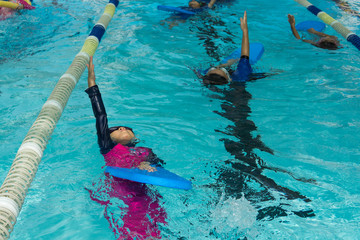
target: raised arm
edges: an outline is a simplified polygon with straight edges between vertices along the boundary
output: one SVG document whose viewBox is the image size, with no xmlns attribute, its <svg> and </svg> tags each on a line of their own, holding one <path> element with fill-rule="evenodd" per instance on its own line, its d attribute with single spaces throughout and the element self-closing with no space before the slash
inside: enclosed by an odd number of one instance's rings
<svg viewBox="0 0 360 240">
<path fill-rule="evenodd" d="M 289 14 L 288 15 L 288 21 L 290 24 L 290 25 L 292 32 L 296 39 L 300 39 L 300 36 L 298 32 L 295 27 L 295 19 L 293 15 Z"/>
<path fill-rule="evenodd" d="M 212 8 L 216 1 L 217 0 L 211 0 L 208 5 L 209 8 Z"/>
<path fill-rule="evenodd" d="M 239 57 L 245 57 L 249 58 L 250 51 L 249 42 L 249 38 L 247 22 L 247 14 L 245 10 L 243 18 L 240 18 L 240 24 L 243 34 L 242 39 L 241 52 Z M 235 63 L 239 61 L 240 58 L 236 58 L 238 59 L 231 59 L 227 60 L 227 62 L 219 65 L 216 67 L 225 67 L 230 66 Z"/>
<path fill-rule="evenodd" d="M 91 55 L 89 62 L 89 64 L 87 64 L 88 72 L 88 88 L 92 87 L 96 85 L 95 78 L 96 80 L 95 75 L 93 62 L 93 58 Z"/>
<path fill-rule="evenodd" d="M 90 57 L 89 65 L 87 63 L 88 73 L 88 88 L 85 92 L 88 94 L 91 101 L 93 112 L 96 119 L 96 125 L 98 140 L 99 145 L 101 154 L 105 154 L 111 150 L 115 145 L 113 141 L 111 140 L 108 125 L 108 121 L 106 112 L 98 86 L 96 85 L 93 61 L 93 57 Z"/>
<path fill-rule="evenodd" d="M 233 82 L 242 82 L 247 81 L 252 71 L 249 60 L 250 49 L 249 44 L 249 38 L 247 20 L 247 14 L 245 10 L 243 18 L 240 18 L 240 25 L 243 32 L 242 40 L 241 55 L 240 60 L 235 71 L 231 76 Z"/>
<path fill-rule="evenodd" d="M 243 18 L 240 18 L 240 25 L 243 33 L 242 40 L 241 56 L 245 56 L 249 57 L 249 36 L 248 31 L 247 18 L 247 14 L 245 10 Z"/>
</svg>

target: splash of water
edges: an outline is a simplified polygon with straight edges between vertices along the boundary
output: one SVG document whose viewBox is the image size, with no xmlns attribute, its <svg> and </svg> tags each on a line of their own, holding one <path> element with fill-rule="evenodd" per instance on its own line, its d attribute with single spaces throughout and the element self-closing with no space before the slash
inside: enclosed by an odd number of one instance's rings
<svg viewBox="0 0 360 240">
<path fill-rule="evenodd" d="M 238 199 L 230 197 L 224 201 L 224 195 L 220 198 L 219 202 L 211 212 L 212 223 L 217 233 L 221 234 L 225 234 L 236 231 L 237 233 L 244 232 L 250 228 L 254 225 L 256 221 L 257 211 L 246 198 L 242 194 L 242 197 Z"/>
</svg>

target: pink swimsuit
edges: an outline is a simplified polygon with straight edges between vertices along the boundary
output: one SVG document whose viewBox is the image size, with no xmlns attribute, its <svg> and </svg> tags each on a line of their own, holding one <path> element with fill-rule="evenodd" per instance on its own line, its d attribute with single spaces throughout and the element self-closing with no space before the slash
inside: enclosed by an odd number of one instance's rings
<svg viewBox="0 0 360 240">
<path fill-rule="evenodd" d="M 107 153 L 103 155 L 106 162 L 106 166 L 118 167 L 127 168 L 132 168 L 136 167 L 142 162 L 147 161 L 147 158 L 151 149 L 142 147 L 127 147 L 120 144 L 118 144 Z"/>
<path fill-rule="evenodd" d="M 9 8 L 1 7 L 0 8 L 0 20 L 4 20 L 12 16 L 15 11 L 15 10 Z"/>
<path fill-rule="evenodd" d="M 151 189 L 145 184 L 139 183 L 110 176 L 106 174 L 99 184 L 93 184 L 96 191 L 86 189 L 91 193 L 90 197 L 95 201 L 105 206 L 104 216 L 108 220 L 115 235 L 119 240 L 142 239 L 161 239 L 161 233 L 158 227 L 158 223 L 166 224 L 166 212 L 160 205 L 159 201 L 161 197 L 158 193 Z M 145 161 L 152 149 L 141 147 L 128 147 L 118 144 L 104 156 L 107 166 L 111 166 L 129 168 L 135 167 L 141 162 Z M 122 200 L 125 205 L 117 203 L 116 199 Z"/>
</svg>

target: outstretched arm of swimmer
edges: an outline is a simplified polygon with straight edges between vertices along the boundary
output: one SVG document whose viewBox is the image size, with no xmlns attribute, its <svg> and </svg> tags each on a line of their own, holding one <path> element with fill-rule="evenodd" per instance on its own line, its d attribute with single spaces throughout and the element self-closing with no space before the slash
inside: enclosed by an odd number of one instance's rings
<svg viewBox="0 0 360 240">
<path fill-rule="evenodd" d="M 317 31 L 313 28 L 311 28 L 307 30 L 308 32 L 316 35 L 322 37 L 328 37 L 337 38 L 334 36 L 330 35 Z"/>
<path fill-rule="evenodd" d="M 295 27 L 295 19 L 293 15 L 289 14 L 288 15 L 288 21 L 290 24 L 290 25 L 292 32 L 296 39 L 301 39 L 299 34 Z"/>
<path fill-rule="evenodd" d="M 250 49 L 249 44 L 249 36 L 248 31 L 247 18 L 247 14 L 245 10 L 243 18 L 240 18 L 240 24 L 243 34 L 242 39 L 242 43 L 241 56 L 245 56 L 249 57 L 249 53 Z"/>
<path fill-rule="evenodd" d="M 212 8 L 216 1 L 217 0 L 211 0 L 208 5 L 209 8 Z"/>
<path fill-rule="evenodd" d="M 318 36 L 322 37 L 331 36 L 324 33 L 317 31 L 313 28 L 309 28 L 307 31 L 310 33 L 314 34 Z"/>
<path fill-rule="evenodd" d="M 110 133 L 108 127 L 108 121 L 106 112 L 98 86 L 96 85 L 93 61 L 93 57 L 90 57 L 89 65 L 87 63 L 88 73 L 88 88 L 85 92 L 88 94 L 91 101 L 93 112 L 96 119 L 96 126 L 97 132 L 98 142 L 100 149 L 101 154 L 105 154 L 111 150 L 115 145 L 110 137 Z"/>
<path fill-rule="evenodd" d="M 246 56 L 244 57 L 249 57 L 250 50 L 249 43 L 249 38 L 247 20 L 247 14 L 245 10 L 244 17 L 242 18 L 240 18 L 240 25 L 243 32 L 242 42 L 241 53 L 241 57 Z M 230 66 L 235 63 L 239 61 L 239 59 L 229 59 L 226 63 L 218 65 L 217 67 L 223 67 Z"/>
<path fill-rule="evenodd" d="M 249 60 L 250 49 L 249 40 L 248 28 L 247 21 L 247 14 L 245 10 L 243 18 L 240 18 L 240 26 L 242 30 L 243 33 L 242 40 L 241 55 L 240 60 L 235 71 L 232 73 L 231 77 L 232 81 L 237 82 L 243 82 L 248 80 L 249 79 L 249 75 L 252 73 L 252 69 Z"/>
<path fill-rule="evenodd" d="M 88 69 L 88 88 L 92 87 L 96 85 L 95 78 L 96 80 L 95 75 L 93 62 L 93 58 L 91 55 L 89 62 L 90 63 L 86 65 Z"/>
</svg>

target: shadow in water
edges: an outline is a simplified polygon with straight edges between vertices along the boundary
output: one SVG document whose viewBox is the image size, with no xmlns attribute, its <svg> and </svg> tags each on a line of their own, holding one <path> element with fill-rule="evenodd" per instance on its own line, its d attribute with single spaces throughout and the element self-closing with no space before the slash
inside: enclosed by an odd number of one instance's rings
<svg viewBox="0 0 360 240">
<path fill-rule="evenodd" d="M 261 157 L 257 155 L 257 152 L 263 152 L 273 155 L 274 151 L 263 142 L 260 135 L 256 133 L 257 127 L 255 123 L 250 119 L 251 111 L 249 102 L 253 96 L 246 89 L 246 84 L 249 82 L 265 78 L 279 73 L 277 70 L 270 73 L 253 73 L 250 78 L 247 83 L 232 83 L 226 86 L 205 85 L 208 89 L 214 93 L 210 97 L 220 100 L 222 110 L 213 112 L 233 122 L 224 129 L 216 131 L 228 136 L 221 139 L 224 144 L 225 148 L 234 158 L 228 160 L 221 166 L 215 166 L 218 170 L 217 181 L 215 188 L 224 187 L 225 197 L 240 199 L 243 195 L 258 208 L 257 220 L 271 220 L 277 217 L 286 216 L 290 214 L 294 214 L 300 217 L 311 217 L 315 216 L 313 210 L 308 208 L 294 210 L 295 206 L 290 206 L 289 200 L 299 200 L 304 203 L 311 202 L 309 198 L 297 191 L 279 185 L 272 179 L 266 176 L 264 170 L 283 173 L 288 175 L 299 181 L 311 183 L 316 183 L 311 179 L 306 179 L 297 177 L 292 173 L 280 168 L 268 166 L 265 161 Z M 193 23 L 190 30 L 196 33 L 197 37 L 202 43 L 209 57 L 218 62 L 226 56 L 224 52 L 229 52 L 239 47 L 233 40 L 234 37 L 240 38 L 232 34 L 226 23 L 216 16 L 211 16 L 212 12 L 207 13 L 192 19 Z M 233 70 L 229 69 L 230 75 Z"/>
<path fill-rule="evenodd" d="M 250 201 L 259 206 L 257 219 L 260 220 L 264 219 L 269 220 L 290 214 L 295 214 L 300 217 L 311 217 L 315 215 L 312 209 L 305 209 L 297 211 L 294 210 L 290 212 L 284 208 L 284 203 L 275 201 L 274 190 L 279 195 L 286 200 L 301 200 L 304 202 L 310 202 L 310 199 L 298 192 L 279 185 L 272 179 L 266 176 L 262 171 L 267 170 L 288 174 L 298 181 L 314 183 L 314 180 L 308 179 L 296 178 L 292 173 L 280 168 L 268 166 L 264 160 L 256 154 L 256 151 L 261 151 L 273 155 L 274 151 L 263 142 L 260 135 L 256 133 L 257 128 L 254 122 L 250 118 L 251 110 L 249 103 L 252 96 L 246 89 L 246 83 L 233 83 L 226 87 L 207 86 L 209 90 L 216 92 L 213 96 L 222 102 L 221 107 L 222 111 L 213 111 L 217 114 L 231 121 L 233 125 L 228 125 L 225 130 L 214 130 L 230 137 L 221 139 L 224 143 L 226 150 L 236 159 L 227 160 L 224 166 L 219 168 L 219 174 L 217 180 L 218 184 L 224 187 L 225 195 L 229 197 L 241 198 L 242 194 Z M 261 207 L 260 202 L 272 201 L 272 206 Z M 252 76 L 252 80 L 260 78 L 266 77 L 266 74 L 257 74 Z"/>
</svg>

